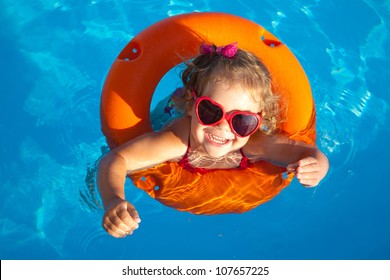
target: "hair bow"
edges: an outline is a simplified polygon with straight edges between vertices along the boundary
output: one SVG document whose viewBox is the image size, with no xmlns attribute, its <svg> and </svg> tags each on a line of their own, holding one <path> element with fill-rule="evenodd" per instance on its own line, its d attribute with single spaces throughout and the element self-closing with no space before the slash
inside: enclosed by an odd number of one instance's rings
<svg viewBox="0 0 390 280">
<path fill-rule="evenodd" d="M 201 44 L 201 54 L 211 54 L 214 52 L 221 55 L 225 56 L 226 58 L 230 58 L 234 57 L 238 49 L 237 46 L 238 43 L 236 42 L 223 46 L 216 47 L 215 45 L 213 45 Z"/>
</svg>

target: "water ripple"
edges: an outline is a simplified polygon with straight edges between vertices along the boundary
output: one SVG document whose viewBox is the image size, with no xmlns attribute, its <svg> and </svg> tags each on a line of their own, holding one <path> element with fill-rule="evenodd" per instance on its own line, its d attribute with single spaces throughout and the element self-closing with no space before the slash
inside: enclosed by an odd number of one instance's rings
<svg viewBox="0 0 390 280">
<path fill-rule="evenodd" d="M 89 216 L 82 220 L 87 221 L 82 224 L 78 224 L 69 231 L 64 241 L 64 249 L 62 253 L 64 258 L 70 259 L 76 258 L 82 256 L 87 259 L 91 257 L 96 258 L 98 256 L 103 254 L 103 252 L 98 253 L 99 248 L 98 244 L 100 244 L 102 239 L 107 238 L 107 233 L 100 227 L 101 221 L 99 216 L 95 215 L 96 216 Z M 79 221 L 82 219 L 78 219 Z M 93 253 L 93 251 L 97 251 Z"/>
<path fill-rule="evenodd" d="M 318 64 L 319 69 L 326 65 L 330 65 L 330 68 L 322 68 L 329 71 L 329 76 L 322 74 L 318 76 L 316 66 L 308 72 L 312 85 L 317 111 L 317 126 L 318 144 L 329 156 L 333 163 L 332 168 L 336 170 L 350 164 L 358 153 L 367 148 L 382 130 L 388 129 L 390 116 L 389 103 L 380 96 L 387 96 L 386 90 L 379 86 L 375 89 L 371 86 L 373 81 L 369 78 L 373 71 L 370 67 L 372 59 L 381 60 L 387 63 L 388 59 L 386 56 L 385 43 L 388 39 L 388 28 L 385 23 L 384 14 L 389 12 L 389 5 L 384 2 L 380 3 L 368 0 L 363 3 L 359 3 L 361 10 L 371 16 L 370 25 L 366 25 L 363 31 L 353 36 L 353 40 L 360 43 L 349 45 L 338 37 L 328 31 L 330 22 L 322 15 L 330 12 L 329 6 L 320 1 L 316 1 L 310 5 L 300 6 L 301 11 L 307 18 L 311 27 L 309 36 L 317 36 L 320 47 L 324 47 L 325 51 L 309 64 Z M 315 56 L 312 48 L 304 48 L 306 55 L 298 54 L 299 57 Z M 349 170 L 349 174 L 354 174 L 353 170 Z M 345 27 L 346 32 L 349 27 Z"/>
<path fill-rule="evenodd" d="M 317 104 L 318 118 L 318 129 L 317 129 L 319 144 L 329 155 L 342 154 L 340 158 L 345 160 L 339 160 L 337 168 L 342 167 L 346 165 L 353 160 L 357 152 L 367 147 L 374 139 L 377 135 L 379 130 L 386 129 L 389 119 L 389 107 L 388 103 L 381 99 L 376 97 L 370 92 L 364 89 L 354 91 L 349 89 L 339 90 L 335 90 L 336 94 L 329 95 L 324 92 L 324 101 Z M 331 88 L 326 89 L 331 91 Z"/>
</svg>

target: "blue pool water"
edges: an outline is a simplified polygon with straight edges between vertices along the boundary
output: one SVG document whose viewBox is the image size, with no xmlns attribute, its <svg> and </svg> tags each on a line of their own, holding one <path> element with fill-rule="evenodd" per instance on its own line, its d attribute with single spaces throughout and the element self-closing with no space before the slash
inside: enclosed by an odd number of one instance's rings
<svg viewBox="0 0 390 280">
<path fill-rule="evenodd" d="M 390 15 L 390 2 L 386 0 L 328 0 L 277 1 L 171 0 L 122 1 L 108 0 L 83 1 L 69 0 L 1 0 L 0 5 L 1 70 L 0 133 L 0 259 L 390 259 L 390 185 L 387 178 L 390 153 L 387 146 L 389 137 L 390 47 L 389 35 Z M 141 227 L 134 235 L 125 239 L 112 239 L 100 226 L 103 210 L 94 182 L 95 163 L 106 149 L 99 122 L 99 109 L 101 86 L 112 61 L 133 36 L 154 22 L 169 16 L 192 11 L 219 11 L 231 13 L 250 19 L 262 25 L 285 42 L 300 60 L 311 82 L 318 113 L 317 122 L 318 144 L 330 159 L 331 169 L 326 179 L 316 189 L 305 189 L 295 181 L 276 198 L 250 212 L 238 215 L 200 216 L 179 212 L 161 205 L 127 182 L 127 196 L 137 207 L 142 219 Z M 170 74 L 158 88 L 153 105 L 171 91 L 179 80 Z"/>
</svg>

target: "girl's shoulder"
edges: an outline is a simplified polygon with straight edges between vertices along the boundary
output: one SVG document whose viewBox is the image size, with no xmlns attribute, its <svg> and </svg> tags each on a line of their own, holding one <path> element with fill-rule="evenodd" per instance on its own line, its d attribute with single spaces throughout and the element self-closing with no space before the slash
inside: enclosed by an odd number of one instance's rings
<svg viewBox="0 0 390 280">
<path fill-rule="evenodd" d="M 252 135 L 245 146 L 242 149 L 244 153 L 248 158 L 253 159 L 267 159 L 270 153 L 275 152 L 275 148 L 277 144 L 282 144 L 284 141 L 284 137 L 278 134 L 274 135 L 267 135 L 259 132 Z"/>
<path fill-rule="evenodd" d="M 175 120 L 159 131 L 149 132 L 143 134 L 115 148 L 115 152 L 120 155 L 125 159 L 127 159 L 127 170 L 136 171 L 152 167 L 162 163 L 180 158 L 185 154 L 188 145 L 189 129 L 189 121 L 181 118 L 176 120 Z"/>
</svg>

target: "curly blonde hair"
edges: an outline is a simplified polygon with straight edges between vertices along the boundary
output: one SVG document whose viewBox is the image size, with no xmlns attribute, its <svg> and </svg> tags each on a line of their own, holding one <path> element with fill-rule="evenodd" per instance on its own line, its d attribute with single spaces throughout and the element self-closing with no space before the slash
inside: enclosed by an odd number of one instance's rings
<svg viewBox="0 0 390 280">
<path fill-rule="evenodd" d="M 266 134 L 274 134 L 278 127 L 280 121 L 279 98 L 271 89 L 271 79 L 269 71 L 263 63 L 254 55 L 239 48 L 232 59 L 216 52 L 212 52 L 208 54 L 201 54 L 193 60 L 185 63 L 187 67 L 181 74 L 181 78 L 184 86 L 181 96 L 176 95 L 173 99 L 176 108 L 184 113 L 192 106 L 193 99 L 190 91 L 195 90 L 200 96 L 212 83 L 221 82 L 238 85 L 247 90 L 248 90 L 254 100 L 259 106 L 258 111 L 262 113 L 263 120 L 259 130 Z"/>
</svg>

